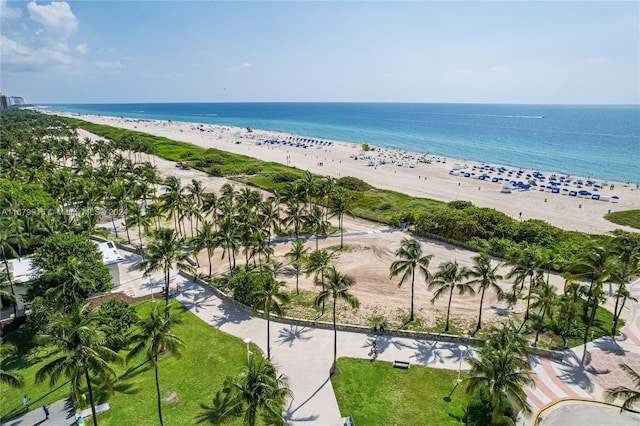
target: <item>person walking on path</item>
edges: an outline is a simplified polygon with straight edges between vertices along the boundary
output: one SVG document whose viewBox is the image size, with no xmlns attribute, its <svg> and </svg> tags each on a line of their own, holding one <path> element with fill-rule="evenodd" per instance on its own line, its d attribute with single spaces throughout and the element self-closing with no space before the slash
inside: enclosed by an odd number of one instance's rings
<svg viewBox="0 0 640 426">
<path fill-rule="evenodd" d="M 25 396 L 24 394 L 23 403 L 25 407 L 25 412 L 28 412 L 29 410 L 29 400 L 26 394 Z"/>
<path fill-rule="evenodd" d="M 45 414 L 45 420 L 48 420 L 50 415 L 49 410 L 49 405 L 45 403 L 42 407 Z"/>
</svg>

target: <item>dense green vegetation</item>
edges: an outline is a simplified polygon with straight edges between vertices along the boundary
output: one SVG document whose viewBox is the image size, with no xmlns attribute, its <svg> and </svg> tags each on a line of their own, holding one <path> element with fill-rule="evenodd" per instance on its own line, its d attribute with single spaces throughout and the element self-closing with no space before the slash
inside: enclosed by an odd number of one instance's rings
<svg viewBox="0 0 640 426">
<path fill-rule="evenodd" d="M 210 403 L 217 391 L 221 389 L 226 376 L 239 373 L 246 365 L 246 345 L 240 340 L 217 330 L 201 320 L 181 306 L 175 305 L 172 310 L 182 317 L 182 322 L 174 327 L 173 332 L 184 340 L 186 347 L 182 360 L 167 355 L 160 358 L 160 378 L 163 396 L 175 392 L 174 400 L 163 403 L 163 413 L 167 424 L 183 425 L 194 424 L 205 411 L 200 405 Z M 109 395 L 98 380 L 94 384 L 97 403 L 109 402 L 111 409 L 99 415 L 98 419 L 105 425 L 148 424 L 157 418 L 157 411 L 153 368 L 146 359 L 146 354 L 142 353 L 125 366 L 116 368 L 118 378 L 114 384 L 115 394 Z M 51 387 L 48 382 L 34 384 L 35 373 L 46 363 L 56 356 L 56 348 L 36 346 L 27 334 L 20 330 L 4 336 L 5 341 L 15 344 L 18 349 L 16 353 L 2 359 L 2 368 L 21 373 L 26 379 L 25 387 L 20 390 L 0 384 L 0 416 L 5 420 L 23 412 L 22 395 L 28 394 L 34 408 L 69 396 L 69 383 L 65 380 L 59 381 L 56 386 Z M 153 303 L 165 303 L 149 301 L 136 305 L 136 312 L 141 316 L 148 314 Z M 260 356 L 260 350 L 253 347 L 254 356 Z"/>
<path fill-rule="evenodd" d="M 603 243 L 609 241 L 612 237 L 601 235 L 590 236 L 583 233 L 562 230 L 539 220 L 517 221 L 493 209 L 476 207 L 465 201 L 455 201 L 447 204 L 437 201 L 409 196 L 405 194 L 374 188 L 352 177 L 344 177 L 336 182 L 350 198 L 349 209 L 354 215 L 375 221 L 397 225 L 401 223 L 414 224 L 415 232 L 433 235 L 467 244 L 478 250 L 487 250 L 506 258 L 517 244 L 526 244 L 549 250 L 553 256 L 570 262 L 584 245 L 595 239 Z M 155 153 L 167 159 L 177 161 L 187 161 L 193 166 L 214 175 L 232 177 L 270 191 L 281 192 L 290 184 L 302 178 L 304 171 L 276 163 L 264 162 L 246 156 L 233 154 L 214 149 L 204 149 L 189 144 L 147 134 L 95 124 L 76 119 L 69 119 L 72 123 L 101 136 L 115 140 L 125 138 L 134 138 L 140 142 L 152 145 Z"/>
<path fill-rule="evenodd" d="M 335 230 L 328 219 L 336 217 L 342 237 L 345 215 L 356 214 L 384 222 L 413 224 L 416 232 L 504 256 L 512 286 L 509 292 L 495 290 L 497 264 L 487 256 L 478 256 L 472 269 L 460 266 L 455 259 L 444 263 L 432 276 L 427 268 L 431 254 L 422 252 L 423 245 L 415 239 L 404 240 L 389 271 L 391 276 L 413 287 L 416 277 L 434 291 L 432 302 L 441 296 L 447 300 L 446 320 L 441 318 L 436 331 L 459 333 L 470 331 L 491 340 L 497 337 L 495 330 L 483 331 L 480 310 L 475 331 L 462 330 L 450 317 L 452 299 L 462 293 L 493 291 L 513 304 L 520 302 L 527 305 L 518 327 L 502 328 L 503 336 L 490 344 L 472 370 L 469 394 L 488 389 L 487 376 L 506 372 L 494 370 L 498 358 L 509 362 L 503 366 L 515 374 L 513 383 L 491 389 L 486 403 L 479 394 L 479 404 L 492 412 L 492 423 L 502 424 L 506 412 L 505 395 L 517 408 L 523 408 L 521 392 L 531 373 L 523 362 L 522 342 L 553 346 L 573 344 L 606 334 L 615 335 L 622 322 L 619 318 L 629 293 L 625 285 L 640 273 L 640 235 L 620 232 L 613 236 L 591 236 L 563 231 L 537 220 L 518 222 L 494 210 L 478 208 L 463 200 L 445 204 L 376 189 L 354 177 L 335 179 L 216 150 L 206 150 L 167 139 L 103 126 L 88 126 L 90 131 L 110 137 L 108 141 L 79 140 L 74 128 L 60 118 L 23 111 L 1 111 L 0 147 L 0 206 L 6 214 L 0 215 L 0 249 L 2 264 L 26 251 L 44 271 L 41 278 L 29 284 L 26 299 L 32 302 L 32 311 L 23 327 L 11 335 L 22 357 L 11 356 L 1 370 L 33 376 L 36 363 L 39 384 L 47 378 L 53 396 L 64 395 L 59 383 L 71 379 L 77 394 L 86 385 L 90 400 L 121 402 L 122 410 L 101 415 L 119 424 L 125 421 L 118 417 L 124 411 L 128 422 L 139 422 L 121 396 L 141 394 L 143 385 L 134 378 L 157 371 L 162 377 L 175 367 L 160 351 L 188 357 L 188 334 L 168 311 L 148 310 L 139 316 L 116 304 L 105 307 L 106 313 L 88 309 L 84 302 L 91 293 L 109 290 L 108 277 L 88 236 L 106 231 L 97 226 L 107 220 L 113 227 L 111 238 L 131 244 L 138 242 L 143 261 L 139 266 L 145 274 L 163 270 L 167 306 L 171 267 L 193 272 L 189 257 L 207 249 L 210 279 L 223 285 L 242 302 L 278 314 L 288 308 L 289 299 L 334 319 L 334 360 L 336 356 L 336 312 L 357 307 L 357 300 L 347 291 L 356 281 L 334 267 L 345 246 L 343 240 L 331 250 L 318 250 L 317 239 Z M 281 407 L 284 388 L 270 365 L 256 362 L 244 376 L 226 378 L 224 386 L 209 390 L 216 393 L 202 418 L 210 419 L 225 404 L 231 404 L 233 414 L 249 413 L 241 386 L 252 387 L 252 376 L 272 385 L 274 402 Z M 272 195 L 265 199 L 261 192 L 243 184 L 239 190 L 227 182 L 218 192 L 208 192 L 197 178 L 186 184 L 176 177 L 163 178 L 143 154 L 154 153 L 270 190 Z M 287 295 L 277 277 L 283 266 L 274 260 L 271 242 L 276 235 L 316 238 L 315 251 L 294 242 L 286 256 L 295 263 L 296 275 L 312 276 L 318 291 Z M 154 378 L 162 393 L 149 386 L 161 425 L 165 404 L 167 420 L 189 388 Z M 135 344 L 141 352 L 138 367 L 127 372 L 119 365 L 127 348 Z M 15 289 L 9 274 L 2 273 L 0 296 L 6 301 L 15 300 Z M 550 270 L 562 271 L 566 284 L 560 292 L 548 283 Z M 191 423 L 195 414 L 191 405 L 176 409 L 177 423 Z M 211 264 L 217 251 L 228 270 L 221 276 L 211 277 Z M 613 314 L 601 309 L 610 285 L 615 303 Z M 422 327 L 412 308 L 401 326 Z M 179 390 L 163 403 L 166 384 Z M 198 367 L 209 352 L 197 351 Z M 38 348 L 28 339 L 38 334 Z M 112 397 L 107 391 L 111 383 L 116 384 Z M 503 340 L 520 342 L 517 349 Z M 193 370 L 183 378 L 193 381 Z M 62 358 L 50 358 L 57 349 Z M 21 209 L 21 203 L 35 208 Z M 136 319 L 134 329 L 126 329 Z"/>
<path fill-rule="evenodd" d="M 605 216 L 606 219 L 612 222 L 620 225 L 629 226 L 640 230 L 640 210 L 628 210 L 626 211 L 613 212 L 606 215 Z"/>
<path fill-rule="evenodd" d="M 331 380 L 342 416 L 352 416 L 356 425 L 435 425 L 464 424 L 465 410 L 468 399 L 461 386 L 456 386 L 457 371 L 437 369 L 413 365 L 407 370 L 393 368 L 391 363 L 379 361 L 374 362 L 362 359 L 340 358 L 336 364 L 341 374 Z"/>
</svg>

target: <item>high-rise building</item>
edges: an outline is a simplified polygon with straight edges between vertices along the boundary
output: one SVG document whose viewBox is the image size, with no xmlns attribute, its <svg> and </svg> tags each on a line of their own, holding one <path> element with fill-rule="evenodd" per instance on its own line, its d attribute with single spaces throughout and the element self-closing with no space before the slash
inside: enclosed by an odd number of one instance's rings
<svg viewBox="0 0 640 426">
<path fill-rule="evenodd" d="M 11 96 L 8 100 L 9 106 L 20 106 L 25 105 L 25 101 L 24 98 L 15 96 Z"/>
<path fill-rule="evenodd" d="M 0 93 L 0 109 L 8 109 L 9 103 L 8 105 L 8 100 L 7 98 L 4 94 Z"/>
</svg>

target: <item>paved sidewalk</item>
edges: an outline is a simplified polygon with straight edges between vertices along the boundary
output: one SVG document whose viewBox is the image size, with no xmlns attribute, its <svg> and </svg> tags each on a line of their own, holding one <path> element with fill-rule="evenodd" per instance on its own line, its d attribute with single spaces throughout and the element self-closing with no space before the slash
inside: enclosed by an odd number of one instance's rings
<svg viewBox="0 0 640 426">
<path fill-rule="evenodd" d="M 633 383 L 628 376 L 619 368 L 619 364 L 626 363 L 636 371 L 640 371 L 640 303 L 630 300 L 626 303 L 630 311 L 626 326 L 622 328 L 623 339 L 617 338 L 603 337 L 588 343 L 587 348 L 590 360 L 584 368 L 580 364 L 583 352 L 583 345 L 566 351 L 562 361 L 530 356 L 530 360 L 534 373 L 535 389 L 526 388 L 526 393 L 535 413 L 549 404 L 563 398 L 577 398 L 597 400 L 603 400 L 606 389 L 620 385 L 633 387 Z M 631 296 L 640 300 L 640 279 L 630 285 Z"/>
<path fill-rule="evenodd" d="M 271 321 L 271 345 L 272 359 L 279 371 L 287 376 L 294 395 L 286 408 L 285 417 L 290 425 L 307 425 L 314 424 L 326 426 L 342 425 L 341 417 L 329 375 L 333 352 L 333 331 L 285 324 Z M 623 330 L 626 337 L 623 341 L 613 341 L 609 338 L 602 338 L 587 344 L 592 360 L 585 370 L 580 365 L 582 346 L 566 352 L 563 362 L 532 356 L 530 360 L 535 374 L 536 389 L 526 389 L 527 395 L 534 412 L 561 398 L 602 399 L 604 389 L 615 384 L 631 384 L 616 365 L 624 361 L 638 371 L 640 367 L 640 304 L 629 301 L 631 319 Z M 461 353 L 458 344 L 338 331 L 338 357 L 370 358 L 371 342 L 375 338 L 380 349 L 379 359 L 386 361 L 400 360 L 432 367 L 456 370 L 469 368 L 463 358 L 474 355 L 472 351 Z M 266 353 L 266 320 L 248 315 L 248 310 L 231 301 L 218 299 L 211 291 L 173 272 L 171 288 L 181 287 L 177 300 L 210 325 L 242 339 L 248 337 Z M 134 268 L 140 257 L 134 253 L 122 252 L 126 260 L 120 267 L 121 285 L 113 291 L 123 291 L 132 296 L 140 296 L 160 289 L 163 284 L 162 272 L 143 279 L 141 272 Z M 74 424 L 72 413 L 62 400 L 51 404 L 51 418 L 45 423 L 41 405 L 24 415 L 1 425 L 47 425 L 64 426 Z M 640 299 L 640 279 L 631 286 L 631 294 Z M 530 419 L 519 419 L 519 424 L 530 423 Z"/>
</svg>

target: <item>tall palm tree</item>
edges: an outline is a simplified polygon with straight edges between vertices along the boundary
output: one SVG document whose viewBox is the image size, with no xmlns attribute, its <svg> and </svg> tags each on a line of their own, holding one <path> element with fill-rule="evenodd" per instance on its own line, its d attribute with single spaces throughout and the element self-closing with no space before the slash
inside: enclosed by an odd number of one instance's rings
<svg viewBox="0 0 640 426">
<path fill-rule="evenodd" d="M 238 417 L 243 417 L 243 425 L 255 426 L 261 417 L 263 424 L 273 425 L 280 424 L 287 424 L 282 415 L 287 399 L 293 395 L 288 385 L 287 377 L 279 375 L 271 362 L 254 356 L 249 361 L 247 370 L 242 372 L 235 378 L 227 377 L 223 385 L 223 389 L 216 394 L 211 408 L 204 406 L 209 412 L 200 416 L 201 421 L 209 421 L 216 424 L 226 423 Z"/>
<path fill-rule="evenodd" d="M 477 285 L 481 293 L 478 321 L 476 328 L 476 332 L 481 329 L 483 302 L 486 290 L 491 290 L 497 294 L 499 300 L 503 292 L 497 282 L 503 278 L 497 272 L 500 266 L 499 264 L 492 268 L 491 260 L 488 254 L 483 253 L 473 258 L 474 262 L 473 268 L 469 270 L 469 276 L 473 278 L 468 284 L 473 285 Z"/>
<path fill-rule="evenodd" d="M 587 309 L 591 309 L 583 338 L 583 345 L 584 349 L 581 363 L 584 364 L 587 353 L 587 344 L 591 327 L 598 307 L 603 296 L 603 283 L 609 279 L 615 270 L 615 258 L 608 248 L 597 244 L 593 244 L 585 249 L 569 267 L 569 271 L 571 272 L 570 281 L 586 279 L 590 279 L 590 284 L 587 293 Z"/>
<path fill-rule="evenodd" d="M 89 395 L 94 426 L 98 426 L 93 389 L 90 374 L 99 376 L 106 389 L 111 393 L 113 392 L 113 380 L 117 376 L 109 362 L 123 363 L 123 358 L 110 348 L 108 337 L 100 327 L 97 312 L 89 310 L 89 304 L 82 305 L 76 301 L 68 312 L 59 312 L 55 314 L 48 334 L 39 336 L 38 340 L 43 344 L 55 348 L 56 354 L 54 358 L 39 369 L 36 373 L 36 383 L 42 383 L 47 377 L 52 387 L 62 376 L 71 381 L 76 400 L 80 398 L 81 380 L 84 376 Z"/>
<path fill-rule="evenodd" d="M 344 220 L 345 213 L 353 217 L 353 213 L 349 210 L 349 206 L 352 199 L 350 196 L 341 191 L 336 191 L 330 199 L 329 204 L 329 208 L 333 216 L 338 216 L 338 225 L 340 229 L 340 234 L 341 238 L 340 243 L 340 248 L 343 248 Z"/>
<path fill-rule="evenodd" d="M 536 329 L 536 334 L 533 345 L 535 348 L 538 342 L 539 334 L 543 326 L 546 314 L 553 315 L 554 308 L 557 301 L 557 296 L 555 287 L 545 282 L 540 285 L 533 293 L 534 302 L 531 304 L 532 308 L 540 310 L 539 317 Z"/>
<path fill-rule="evenodd" d="M 291 260 L 291 263 L 294 267 L 296 271 L 296 294 L 299 295 L 299 278 L 301 266 L 306 263 L 307 258 L 308 254 L 308 249 L 304 245 L 304 240 L 297 240 L 292 243 L 290 251 L 285 254 L 286 258 Z"/>
<path fill-rule="evenodd" d="M 470 357 L 466 360 L 471 367 L 468 378 L 464 379 L 466 394 L 473 394 L 483 389 L 486 391 L 493 410 L 491 414 L 493 423 L 499 423 L 504 413 L 503 397 L 505 396 L 519 409 L 526 414 L 530 413 L 531 409 L 527 402 L 526 394 L 523 389 L 524 386 L 535 387 L 535 383 L 531 377 L 531 366 L 526 358 L 525 352 L 526 340 L 519 334 L 510 322 L 504 322 L 500 328 L 493 328 L 489 331 L 486 343 L 476 351 L 478 356 Z"/>
<path fill-rule="evenodd" d="M 287 208 L 286 213 L 285 222 L 287 226 L 293 226 L 296 241 L 299 237 L 299 232 L 304 222 L 304 209 L 297 200 L 293 200 L 287 203 Z"/>
<path fill-rule="evenodd" d="M 314 250 L 306 259 L 305 273 L 307 277 L 313 274 L 315 283 L 324 286 L 325 278 L 332 261 L 335 259 L 335 252 L 330 253 L 327 249 L 321 250 Z M 325 305 L 323 301 L 322 306 L 321 316 L 323 316 L 325 312 Z"/>
<path fill-rule="evenodd" d="M 400 248 L 396 250 L 395 255 L 400 259 L 393 262 L 390 267 L 390 278 L 403 274 L 397 287 L 401 287 L 410 277 L 411 281 L 411 305 L 409 321 L 414 321 L 414 288 L 416 271 L 427 281 L 431 281 L 431 274 L 428 269 L 430 260 L 433 258 L 433 255 L 424 255 L 420 243 L 415 239 L 404 238 L 401 244 Z"/>
<path fill-rule="evenodd" d="M 472 295 L 476 293 L 468 282 L 462 282 L 469 276 L 469 270 L 465 267 L 460 267 L 457 261 L 448 261 L 440 265 L 439 269 L 433 277 L 428 286 L 430 290 L 436 288 L 433 298 L 431 300 L 432 304 L 443 295 L 449 293 L 447 309 L 446 325 L 444 331 L 445 333 L 449 331 L 450 308 L 453 294 L 455 290 L 462 295 L 468 292 Z"/>
<path fill-rule="evenodd" d="M 623 363 L 618 365 L 632 380 L 634 388 L 630 388 L 625 386 L 619 386 L 605 390 L 605 399 L 610 402 L 612 402 L 619 398 L 624 399 L 624 401 L 620 411 L 629 411 L 634 410 L 634 406 L 640 403 L 640 374 L 631 368 L 628 364 Z"/>
<path fill-rule="evenodd" d="M 148 316 L 139 320 L 138 324 L 139 332 L 134 335 L 131 340 L 135 345 L 127 356 L 127 360 L 132 359 L 141 352 L 145 350 L 147 360 L 153 365 L 155 373 L 155 379 L 157 399 L 157 404 L 160 426 L 164 425 L 162 413 L 162 405 L 159 378 L 159 355 L 163 352 L 167 352 L 180 359 L 186 346 L 183 340 L 172 332 L 173 326 L 180 323 L 180 319 L 171 313 L 171 304 L 167 304 L 162 310 L 155 302 Z"/>
<path fill-rule="evenodd" d="M 0 218 L 0 253 L 5 269 L 7 281 L 10 287 L 11 296 L 13 300 L 17 300 L 15 291 L 9 270 L 8 258 L 17 256 L 16 252 L 13 248 L 9 241 L 10 235 L 8 225 L 6 227 L 3 218 Z M 13 304 L 14 318 L 17 318 L 17 304 L 15 301 Z"/>
<path fill-rule="evenodd" d="M 217 236 L 213 228 L 212 221 L 203 221 L 199 230 L 196 236 L 192 240 L 192 244 L 197 247 L 202 248 L 206 248 L 208 256 L 209 264 L 209 277 L 213 276 L 212 275 L 212 257 L 216 247 L 217 241 Z"/>
<path fill-rule="evenodd" d="M 219 230 L 216 234 L 217 236 L 218 246 L 223 248 L 222 258 L 227 254 L 229 265 L 229 272 L 231 276 L 236 265 L 235 259 L 235 255 L 238 249 L 238 245 L 239 237 L 235 223 L 232 217 L 225 217 L 219 224 Z M 233 264 L 231 263 L 233 258 Z"/>
<path fill-rule="evenodd" d="M 20 388 L 24 386 L 24 377 L 18 373 L 14 373 L 0 369 L 0 383 L 6 384 L 10 386 Z M 4 359 L 6 359 L 7 355 L 13 355 L 16 351 L 15 345 L 11 344 L 5 342 L 5 343 L 0 344 L 0 355 Z"/>
<path fill-rule="evenodd" d="M 252 311 L 254 315 L 261 309 L 267 322 L 267 359 L 270 359 L 270 312 L 280 317 L 284 315 L 284 305 L 288 304 L 290 300 L 287 294 L 282 291 L 282 287 L 284 287 L 284 282 L 276 280 L 272 273 L 260 272 L 260 279 L 261 287 L 253 291 L 250 298 L 255 301 Z"/>
<path fill-rule="evenodd" d="M 351 308 L 355 308 L 359 307 L 359 300 L 348 291 L 356 283 L 355 278 L 345 274 L 342 274 L 334 267 L 329 268 L 323 288 L 316 298 L 315 301 L 316 306 L 322 306 L 324 302 L 330 298 L 332 299 L 333 311 L 334 346 L 333 357 L 333 363 L 330 372 L 330 376 L 334 375 L 336 371 L 337 353 L 337 339 L 336 312 L 337 300 L 345 301 Z"/>
<path fill-rule="evenodd" d="M 544 271 L 542 267 L 543 260 L 539 254 L 532 248 L 527 246 L 514 252 L 507 263 L 512 268 L 505 277 L 508 279 L 514 278 L 513 288 L 515 297 L 517 285 L 522 289 L 527 278 L 529 279 L 529 286 L 527 300 L 527 305 L 523 322 L 523 326 L 529 318 L 529 314 L 531 294 L 535 287 L 540 283 L 544 281 Z"/>
<path fill-rule="evenodd" d="M 306 229 L 313 234 L 315 234 L 316 250 L 318 250 L 318 241 L 320 235 L 326 236 L 327 233 L 331 226 L 330 222 L 326 221 L 322 210 L 318 205 L 314 205 L 305 217 L 305 221 Z"/>
<path fill-rule="evenodd" d="M 143 258 L 137 267 L 144 272 L 144 276 L 148 276 L 155 271 L 162 270 L 164 274 L 165 303 L 169 305 L 169 296 L 170 272 L 173 265 L 179 270 L 190 272 L 194 272 L 193 266 L 186 261 L 190 254 L 183 250 L 184 240 L 178 237 L 174 229 L 162 228 L 156 232 L 144 251 L 142 256 Z"/>
</svg>

